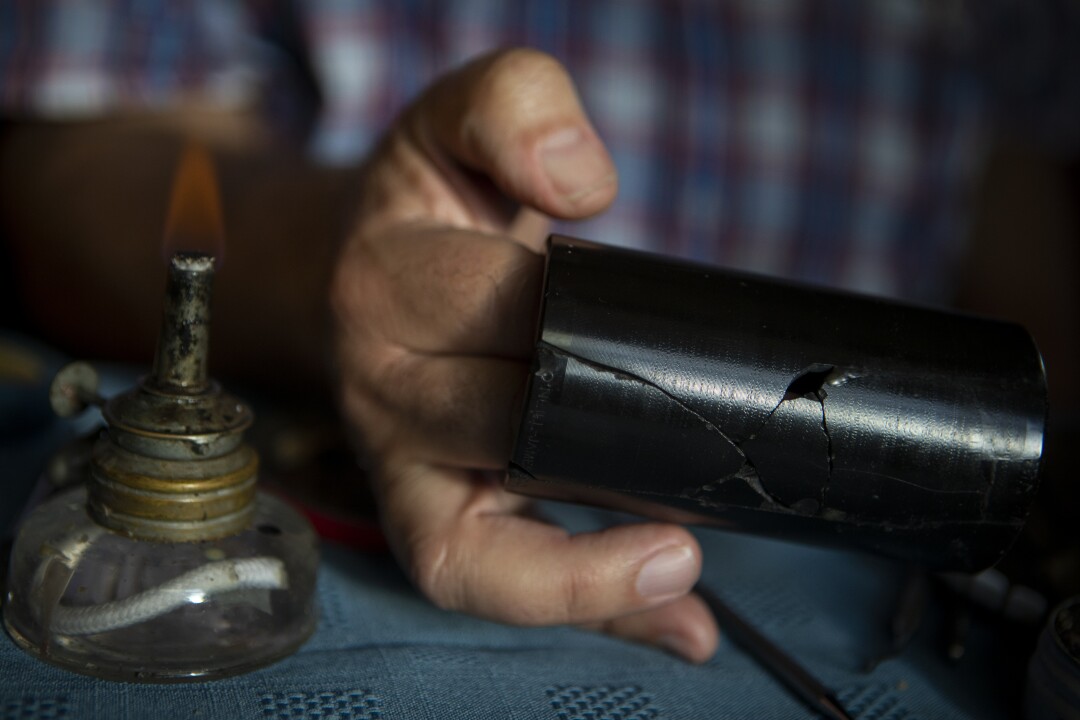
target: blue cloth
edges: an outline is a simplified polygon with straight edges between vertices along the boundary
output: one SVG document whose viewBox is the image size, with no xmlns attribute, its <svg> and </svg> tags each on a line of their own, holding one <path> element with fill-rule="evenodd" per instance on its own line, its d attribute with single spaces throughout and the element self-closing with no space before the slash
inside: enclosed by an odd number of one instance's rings
<svg viewBox="0 0 1080 720">
<path fill-rule="evenodd" d="M 124 718 L 167 717 L 353 720 L 443 718 L 515 718 L 543 720 L 637 720 L 669 718 L 811 718 L 811 714 L 734 644 L 726 641 L 709 664 L 695 668 L 658 651 L 572 628 L 518 629 L 437 610 L 418 596 L 387 556 L 361 556 L 337 547 L 325 549 L 318 590 L 321 619 L 315 635 L 297 654 L 271 667 L 240 677 L 193 685 L 152 686 L 99 681 L 48 666 L 19 651 L 6 636 L 0 643 L 0 718 Z M 881 720 L 1007 717 L 983 668 L 946 666 L 925 640 L 866 676 L 858 671 L 881 632 L 897 581 L 890 565 L 872 558 L 708 531 L 701 536 L 708 560 L 706 578 L 736 607 L 832 688 L 854 717 Z"/>
<path fill-rule="evenodd" d="M 513 628 L 434 608 L 417 593 L 387 554 L 365 555 L 328 545 L 324 549 L 317 590 L 320 621 L 314 636 L 298 653 L 268 668 L 221 681 L 183 685 L 139 685 L 96 680 L 47 665 L 20 651 L 6 634 L 0 637 L 0 720 L 83 718 L 185 718 L 243 720 L 412 720 L 431 719 L 639 720 L 737 718 L 809 718 L 813 715 L 732 642 L 724 642 L 712 661 L 696 668 L 654 649 L 567 627 L 532 629 Z M 940 655 L 931 623 L 905 655 L 862 675 L 860 667 L 882 644 L 901 574 L 892 563 L 872 557 L 714 531 L 699 532 L 706 559 L 705 581 L 833 690 L 853 716 L 867 720 L 927 720 L 931 718 L 1005 718 L 1004 687 L 995 683 L 990 659 L 996 646 L 989 629 L 975 625 L 966 663 L 951 667 Z M 40 441 L 8 445 L 4 462 L 4 498 L 25 497 L 39 473 L 43 447 L 65 434 L 52 422 L 39 425 Z M 8 421 L 42 417 L 43 392 L 26 392 L 14 403 L 15 388 L 0 383 L 0 404 Z M 544 510 L 574 530 L 589 530 L 619 517 L 585 508 L 549 503 Z M 105 373 L 102 390 L 108 395 L 131 382 L 131 374 Z"/>
</svg>

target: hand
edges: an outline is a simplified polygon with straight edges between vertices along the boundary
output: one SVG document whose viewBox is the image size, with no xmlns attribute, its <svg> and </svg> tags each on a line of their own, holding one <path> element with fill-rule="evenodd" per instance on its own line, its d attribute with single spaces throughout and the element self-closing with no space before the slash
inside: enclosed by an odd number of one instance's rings
<svg viewBox="0 0 1080 720">
<path fill-rule="evenodd" d="M 370 160 L 361 187 L 359 218 L 341 253 L 332 282 L 331 301 L 336 320 L 341 402 L 346 419 L 359 434 L 368 458 L 384 528 L 394 553 L 420 590 L 438 606 L 519 625 L 590 624 L 617 635 L 662 646 L 693 661 L 704 661 L 715 651 L 718 629 L 703 602 L 689 591 L 700 575 L 701 549 L 685 528 L 648 522 L 573 536 L 528 514 L 528 500 L 505 492 L 497 482 L 510 454 L 531 351 L 539 300 L 547 216 L 573 220 L 599 213 L 614 200 L 617 184 L 614 166 L 584 114 L 565 70 L 549 56 L 519 49 L 484 57 L 435 83 L 395 124 Z"/>
</svg>

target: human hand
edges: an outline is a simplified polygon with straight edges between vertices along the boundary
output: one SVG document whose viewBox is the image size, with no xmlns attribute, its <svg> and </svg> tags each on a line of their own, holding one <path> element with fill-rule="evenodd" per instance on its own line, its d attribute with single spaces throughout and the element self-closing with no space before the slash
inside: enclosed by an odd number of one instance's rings
<svg viewBox="0 0 1080 720">
<path fill-rule="evenodd" d="M 691 534 L 676 525 L 645 523 L 574 535 L 529 515 L 527 499 L 504 492 L 498 480 L 509 456 L 528 367 L 539 300 L 547 217 L 578 219 L 603 211 L 616 196 L 616 169 L 582 111 L 567 72 L 552 58 L 533 51 L 516 50 L 485 56 L 435 83 L 396 123 L 369 161 L 361 187 L 359 216 L 338 260 L 330 292 L 336 322 L 341 402 L 345 418 L 358 433 L 366 452 L 384 529 L 394 553 L 420 590 L 438 606 L 518 625 L 587 624 L 622 637 L 659 645 L 692 661 L 702 662 L 714 653 L 718 634 L 713 618 L 701 600 L 689 592 L 700 574 L 701 550 Z"/>
</svg>

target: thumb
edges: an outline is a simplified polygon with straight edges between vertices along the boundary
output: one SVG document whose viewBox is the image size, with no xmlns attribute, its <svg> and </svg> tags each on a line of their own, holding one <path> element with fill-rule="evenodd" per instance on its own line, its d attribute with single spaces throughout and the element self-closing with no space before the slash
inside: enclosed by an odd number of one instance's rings
<svg viewBox="0 0 1080 720">
<path fill-rule="evenodd" d="M 501 191 L 512 199 L 555 217 L 574 220 L 598 213 L 613 201 L 617 188 L 616 171 L 610 157 L 584 113 L 569 75 L 557 60 L 536 50 L 514 49 L 483 56 L 437 82 L 413 107 L 407 120 L 428 152 L 444 157 L 489 177 Z"/>
</svg>

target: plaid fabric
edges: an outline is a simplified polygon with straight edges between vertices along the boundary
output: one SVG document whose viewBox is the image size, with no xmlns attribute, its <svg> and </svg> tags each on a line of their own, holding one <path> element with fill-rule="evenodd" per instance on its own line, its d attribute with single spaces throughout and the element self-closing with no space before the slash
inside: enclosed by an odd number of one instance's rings
<svg viewBox="0 0 1080 720">
<path fill-rule="evenodd" d="M 0 1 L 0 97 L 8 112 L 88 116 L 127 106 L 160 106 L 190 95 L 220 103 L 260 102 L 279 125 L 289 128 L 323 162 L 350 162 L 362 156 L 401 108 L 438 74 L 487 49 L 525 44 L 551 52 L 568 66 L 621 174 L 621 195 L 609 214 L 564 230 L 584 237 L 841 287 L 932 301 L 947 301 L 952 273 L 961 258 L 969 181 L 984 145 L 987 115 L 999 113 L 988 87 L 1025 123 L 1048 107 L 1046 128 L 1073 136 L 1080 127 L 1077 50 L 1065 30 L 1080 27 L 1076 3 L 979 2 L 981 23 L 1011 37 L 1007 53 L 980 53 L 968 21 L 955 2 L 830 0 L 661 0 L 398 0 L 250 0 L 244 4 L 220 0 Z M 1026 52 L 1035 62 L 1016 63 Z"/>
<path fill-rule="evenodd" d="M 244 76 L 248 52 L 241 41 L 245 33 L 243 9 L 226 2 L 157 2 L 89 0 L 85 2 L 0 0 L 0 100 L 8 112 L 20 111 L 53 117 L 91 116 L 121 107 L 166 105 L 196 94 L 209 101 L 236 102 L 248 83 Z"/>
</svg>

